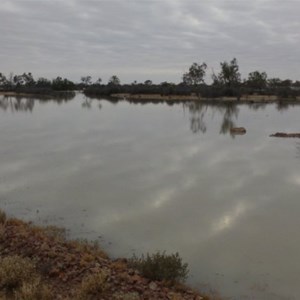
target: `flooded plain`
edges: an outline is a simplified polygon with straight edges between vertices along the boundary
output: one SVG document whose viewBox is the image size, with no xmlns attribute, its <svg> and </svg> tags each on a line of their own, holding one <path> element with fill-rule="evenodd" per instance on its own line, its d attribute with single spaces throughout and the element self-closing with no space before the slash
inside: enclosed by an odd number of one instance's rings
<svg viewBox="0 0 300 300">
<path fill-rule="evenodd" d="M 78 93 L 75 98 L 57 102 L 26 98 L 0 97 L 0 205 L 9 215 L 43 224 L 52 224 L 69 228 L 71 237 L 99 240 L 104 249 L 113 257 L 165 250 L 169 252 L 178 252 L 189 265 L 190 271 L 189 284 L 208 290 L 213 289 L 232 299 L 300 299 L 300 266 L 299 262 L 300 244 L 300 197 L 300 139 L 281 139 L 268 136 L 276 132 L 299 132 L 300 106 L 266 105 L 214 105 L 191 103 L 158 103 L 136 104 L 123 101 L 116 103 L 105 100 L 91 100 Z M 242 136 L 232 136 L 229 129 L 233 126 L 244 126 L 248 132 Z"/>
</svg>

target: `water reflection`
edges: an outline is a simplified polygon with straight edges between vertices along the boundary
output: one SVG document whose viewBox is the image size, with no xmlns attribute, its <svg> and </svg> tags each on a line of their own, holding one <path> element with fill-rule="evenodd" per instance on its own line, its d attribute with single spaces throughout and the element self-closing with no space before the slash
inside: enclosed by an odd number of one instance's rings
<svg viewBox="0 0 300 300">
<path fill-rule="evenodd" d="M 77 95 L 73 92 L 63 92 L 65 93 L 61 93 L 61 95 L 54 98 L 50 97 L 40 96 L 25 96 L 21 95 L 13 96 L 8 96 L 6 95 L 0 96 L 0 107 L 3 111 L 18 112 L 32 112 L 34 108 L 35 102 L 36 100 L 40 103 L 44 103 L 50 101 L 59 104 L 65 103 L 73 99 Z"/>
<path fill-rule="evenodd" d="M 299 158 L 300 158 L 300 142 L 296 142 L 296 147 L 297 153 L 296 157 Z"/>
<path fill-rule="evenodd" d="M 34 107 L 34 99 L 30 98 L 14 97 L 3 97 L 1 98 L 0 99 L 0 108 L 5 111 L 10 110 L 8 111 L 15 112 L 25 112 L 30 111 L 31 113 Z"/>
<path fill-rule="evenodd" d="M 92 107 L 93 99 L 85 96 L 83 98 L 84 100 L 81 105 L 83 107 L 81 108 L 87 109 L 91 109 Z M 100 101 L 96 101 L 98 102 L 98 105 L 97 105 L 100 111 L 102 109 L 102 105 Z"/>
<path fill-rule="evenodd" d="M 205 116 L 210 112 L 214 117 L 216 113 L 221 116 L 221 121 L 219 134 L 225 134 L 230 133 L 230 129 L 236 126 L 236 122 L 238 118 L 239 110 L 238 105 L 233 103 L 223 104 L 217 103 L 219 104 L 211 104 L 195 102 L 191 102 L 183 104 L 183 110 L 187 109 L 190 115 L 190 128 L 193 133 L 197 133 L 199 132 L 206 133 L 207 129 L 206 121 L 205 120 Z M 231 136 L 234 137 L 234 135 Z"/>
</svg>

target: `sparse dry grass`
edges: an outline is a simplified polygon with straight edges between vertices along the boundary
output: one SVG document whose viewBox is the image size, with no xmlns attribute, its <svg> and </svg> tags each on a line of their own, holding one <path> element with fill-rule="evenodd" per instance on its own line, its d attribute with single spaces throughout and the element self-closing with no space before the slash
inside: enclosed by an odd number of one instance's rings
<svg viewBox="0 0 300 300">
<path fill-rule="evenodd" d="M 50 300 L 54 299 L 54 296 L 50 289 L 47 285 L 43 284 L 37 278 L 37 280 L 31 283 L 24 283 L 19 290 L 16 291 L 14 295 L 15 296 L 15 300 Z"/>
<path fill-rule="evenodd" d="M 84 278 L 79 289 L 78 290 L 77 295 L 77 299 L 80 300 L 89 300 L 98 299 L 103 295 L 105 294 L 109 287 L 109 283 L 107 282 L 108 276 L 108 274 L 103 271 L 98 273 L 92 274 Z"/>
<path fill-rule="evenodd" d="M 4 290 L 8 292 L 12 292 L 17 289 L 21 288 L 24 283 L 33 283 L 37 278 L 37 274 L 34 265 L 29 259 L 14 255 L 15 256 L 10 256 L 0 259 L 0 289 Z"/>
<path fill-rule="evenodd" d="M 15 256 L 8 256 L 4 258 L 0 259 L 0 293 L 1 299 L 29 300 L 49 300 L 53 299 L 53 295 L 48 287 L 42 283 L 39 275 L 36 271 L 35 265 L 27 258 L 23 258 L 19 256 L 13 255 Z"/>
</svg>

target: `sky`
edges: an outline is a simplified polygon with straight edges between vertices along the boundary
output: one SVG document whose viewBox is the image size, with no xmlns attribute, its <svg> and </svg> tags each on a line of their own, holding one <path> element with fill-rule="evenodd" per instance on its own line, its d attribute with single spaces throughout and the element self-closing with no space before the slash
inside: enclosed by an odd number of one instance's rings
<svg viewBox="0 0 300 300">
<path fill-rule="evenodd" d="M 11 72 L 18 74 L 25 72 L 32 72 L 35 78 L 42 77 L 53 78 L 59 75 L 75 81 L 80 81 L 81 76 L 91 75 L 94 82 L 100 77 L 105 83 L 114 73 L 120 78 L 122 83 L 143 82 L 148 79 L 156 83 L 164 81 L 180 82 L 183 74 L 193 62 L 201 63 L 206 62 L 208 66 L 206 80 L 210 82 L 212 72 L 218 73 L 220 62 L 237 58 L 243 79 L 247 77 L 249 72 L 256 70 L 266 71 L 269 77 L 300 79 L 300 61 L 299 57 L 300 41 L 300 0 L 294 0 L 134 0 L 0 0 L 0 72 L 7 75 Z"/>
</svg>

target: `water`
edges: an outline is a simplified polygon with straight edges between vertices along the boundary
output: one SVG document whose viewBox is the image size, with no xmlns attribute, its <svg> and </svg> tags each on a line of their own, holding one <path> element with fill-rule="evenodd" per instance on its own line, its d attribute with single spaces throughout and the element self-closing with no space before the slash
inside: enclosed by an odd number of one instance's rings
<svg viewBox="0 0 300 300">
<path fill-rule="evenodd" d="M 179 252 L 190 268 L 189 284 L 208 290 L 215 289 L 232 299 L 300 299 L 300 271 L 299 256 L 300 250 L 299 219 L 300 203 L 299 195 L 300 179 L 300 139 L 272 139 L 269 135 L 278 131 L 299 132 L 300 106 L 279 106 L 275 105 L 255 106 L 241 105 L 237 106 L 182 104 L 131 104 L 127 102 L 114 103 L 104 100 L 90 100 L 79 94 L 72 100 L 58 103 L 53 101 L 46 102 L 32 99 L 0 98 L 0 206 L 11 215 L 44 224 L 48 223 L 68 227 L 71 237 L 97 239 L 112 256 L 126 256 L 159 250 L 170 252 Z M 247 135 L 231 137 L 229 130 L 232 125 L 246 127 Z"/>
</svg>

